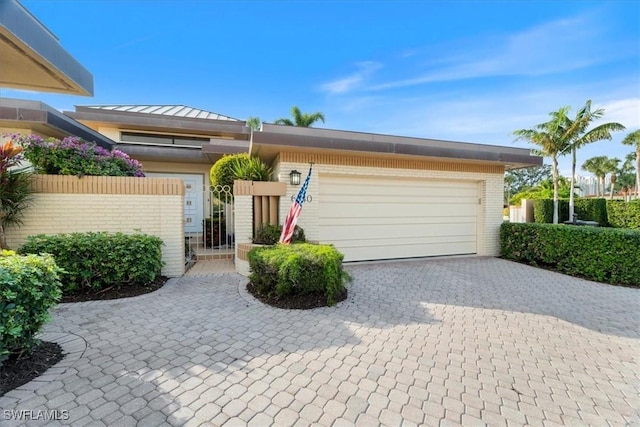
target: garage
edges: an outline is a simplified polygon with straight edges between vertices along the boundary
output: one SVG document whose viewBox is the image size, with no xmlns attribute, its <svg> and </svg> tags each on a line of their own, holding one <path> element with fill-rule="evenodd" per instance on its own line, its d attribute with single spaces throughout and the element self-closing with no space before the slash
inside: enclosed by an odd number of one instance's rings
<svg viewBox="0 0 640 427">
<path fill-rule="evenodd" d="M 479 198 L 478 182 L 461 180 L 413 179 L 321 174 L 319 178 L 319 236 L 321 242 L 332 242 L 345 256 L 345 261 L 356 261 L 467 254 L 477 254 Z"/>
</svg>

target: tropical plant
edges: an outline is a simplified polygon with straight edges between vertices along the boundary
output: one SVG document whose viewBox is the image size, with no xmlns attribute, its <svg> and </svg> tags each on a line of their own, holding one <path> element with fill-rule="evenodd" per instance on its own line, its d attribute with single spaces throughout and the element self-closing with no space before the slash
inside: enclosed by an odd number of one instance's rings
<svg viewBox="0 0 640 427">
<path fill-rule="evenodd" d="M 520 205 L 522 199 L 553 199 L 553 180 L 550 177 L 534 187 L 524 189 L 512 196 L 509 201 L 511 205 Z M 558 194 L 559 198 L 569 198 L 570 188 L 569 180 L 563 177 L 558 177 Z"/>
<path fill-rule="evenodd" d="M 233 181 L 238 180 L 265 181 L 270 181 L 273 172 L 272 168 L 260 159 L 256 157 L 250 157 L 246 152 L 232 155 L 226 155 L 219 159 L 210 169 L 210 180 L 212 186 L 228 186 L 233 192 Z"/>
<path fill-rule="evenodd" d="M 0 145 L 0 249 L 8 249 L 6 235 L 6 227 L 10 225 L 18 225 L 22 224 L 21 217 L 24 211 L 28 206 L 31 199 L 31 182 L 32 172 L 25 168 L 19 169 L 17 168 L 23 160 L 22 155 L 23 147 L 16 145 L 11 141 L 7 141 L 4 145 Z"/>
<path fill-rule="evenodd" d="M 636 181 L 636 170 L 634 166 L 636 158 L 636 154 L 637 153 L 633 152 L 626 155 L 624 163 L 617 173 L 617 177 L 616 186 L 617 190 L 625 194 L 625 199 L 629 199 L 631 191 L 630 190 L 635 187 Z"/>
<path fill-rule="evenodd" d="M 512 196 L 527 190 L 529 189 L 533 189 L 545 181 L 551 182 L 552 173 L 550 165 L 541 165 L 543 166 L 510 170 L 505 173 L 504 180 L 505 204 L 509 204 Z"/>
<path fill-rule="evenodd" d="M 594 111 L 591 110 L 591 100 L 587 100 L 585 104 L 576 114 L 575 119 L 568 119 L 564 126 L 564 135 L 561 137 L 567 141 L 566 150 L 564 154 L 571 153 L 572 158 L 571 189 L 569 203 L 569 217 L 572 218 L 574 211 L 574 195 L 576 168 L 576 156 L 577 150 L 588 144 L 598 141 L 612 139 L 612 132 L 624 130 L 625 126 L 614 122 L 601 124 L 589 130 L 587 130 L 592 122 L 603 117 L 605 112 L 604 109 L 600 108 Z"/>
<path fill-rule="evenodd" d="M 286 118 L 282 118 L 275 120 L 275 124 L 285 125 L 289 126 L 306 127 L 311 127 L 315 122 L 320 121 L 325 122 L 325 117 L 322 113 L 318 112 L 314 113 L 302 113 L 300 109 L 296 106 L 291 107 L 291 113 L 293 120 Z"/>
<path fill-rule="evenodd" d="M 525 140 L 539 147 L 539 149 L 535 151 L 539 154 L 547 157 L 551 157 L 552 163 L 552 170 L 554 210 L 553 219 L 554 224 L 558 224 L 558 181 L 559 177 L 558 168 L 558 157 L 567 151 L 568 142 L 565 136 L 566 130 L 565 126 L 568 122 L 567 113 L 570 107 L 562 107 L 558 111 L 550 113 L 551 118 L 549 121 L 536 125 L 531 129 L 521 129 L 514 132 L 517 140 Z"/>
<path fill-rule="evenodd" d="M 636 198 L 640 198 L 640 129 L 632 132 L 627 135 L 622 142 L 623 144 L 628 145 L 635 146 L 636 150 L 635 156 L 636 162 L 635 168 L 636 170 L 636 185 L 635 183 L 636 191 Z"/>
<path fill-rule="evenodd" d="M 606 175 L 617 169 L 618 159 L 611 159 L 606 156 L 596 156 L 586 160 L 582 165 L 582 169 L 592 173 L 595 175 L 598 181 L 597 190 L 597 196 L 600 196 L 604 197 L 605 187 L 605 181 Z"/>
<path fill-rule="evenodd" d="M 620 159 L 614 158 L 609 158 L 605 163 L 605 170 L 610 176 L 610 199 L 614 199 L 613 198 L 614 189 L 617 178 L 618 166 L 620 162 Z"/>
<path fill-rule="evenodd" d="M 252 129 L 253 131 L 257 131 L 260 130 L 261 126 L 261 121 L 258 117 L 250 116 L 246 121 L 246 125 Z"/>
<path fill-rule="evenodd" d="M 247 159 L 236 159 L 231 168 L 234 178 L 239 180 L 262 181 L 269 181 L 274 170 L 267 164 L 257 157 L 250 157 Z"/>
</svg>

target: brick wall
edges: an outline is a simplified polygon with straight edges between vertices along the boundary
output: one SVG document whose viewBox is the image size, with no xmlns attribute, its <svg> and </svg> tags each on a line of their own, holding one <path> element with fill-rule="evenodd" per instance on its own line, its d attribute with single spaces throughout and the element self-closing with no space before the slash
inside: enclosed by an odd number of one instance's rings
<svg viewBox="0 0 640 427">
<path fill-rule="evenodd" d="M 478 255 L 486 255 L 493 256 L 499 254 L 499 229 L 502 222 L 503 188 L 503 177 L 504 171 L 501 166 L 476 164 L 452 163 L 429 161 L 338 156 L 317 156 L 298 153 L 281 153 L 274 168 L 277 181 L 287 182 L 287 194 L 280 199 L 280 219 L 285 218 L 292 204 L 291 197 L 299 191 L 300 186 L 289 186 L 289 172 L 294 169 L 301 172 L 304 180 L 309 169 L 309 161 L 316 161 L 307 194 L 312 197 L 312 202 L 305 202 L 298 224 L 304 229 L 307 239 L 314 241 L 319 240 L 319 212 L 322 207 L 319 196 L 320 175 L 325 174 L 358 175 L 376 177 L 393 177 L 462 180 L 478 182 L 479 188 L 478 194 L 482 201 L 478 219 Z"/>
<path fill-rule="evenodd" d="M 37 176 L 34 185 L 33 203 L 23 216 L 23 225 L 8 229 L 8 245 L 13 248 L 20 246 L 29 235 L 97 231 L 132 233 L 137 231 L 159 237 L 163 240 L 162 255 L 165 266 L 161 273 L 170 277 L 180 277 L 184 272 L 184 249 L 183 200 L 184 188 L 180 179 L 149 178 L 93 177 L 78 178 L 66 176 L 62 177 L 61 176 Z"/>
</svg>

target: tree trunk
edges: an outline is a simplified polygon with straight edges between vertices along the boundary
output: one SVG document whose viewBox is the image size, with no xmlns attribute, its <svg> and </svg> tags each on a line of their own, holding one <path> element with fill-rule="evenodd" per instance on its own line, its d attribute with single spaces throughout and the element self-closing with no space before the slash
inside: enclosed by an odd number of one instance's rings
<svg viewBox="0 0 640 427">
<path fill-rule="evenodd" d="M 553 224 L 558 224 L 558 164 L 557 157 L 553 155 L 552 159 L 553 163 L 553 187 L 554 191 L 553 202 Z"/>
<path fill-rule="evenodd" d="M 569 220 L 573 220 L 574 210 L 574 188 L 575 184 L 576 162 L 576 149 L 575 146 L 572 150 L 572 173 L 570 179 L 570 187 L 569 210 Z"/>
<path fill-rule="evenodd" d="M 0 250 L 5 249 L 9 249 L 7 245 L 6 239 L 6 235 L 5 228 L 3 224 L 0 224 Z"/>
<path fill-rule="evenodd" d="M 610 177 L 610 200 L 613 200 L 613 196 L 615 184 L 617 180 L 617 177 L 615 173 L 612 173 Z"/>
<path fill-rule="evenodd" d="M 636 187 L 635 191 L 636 195 L 636 199 L 640 199 L 640 145 L 639 145 L 636 151 Z"/>
</svg>

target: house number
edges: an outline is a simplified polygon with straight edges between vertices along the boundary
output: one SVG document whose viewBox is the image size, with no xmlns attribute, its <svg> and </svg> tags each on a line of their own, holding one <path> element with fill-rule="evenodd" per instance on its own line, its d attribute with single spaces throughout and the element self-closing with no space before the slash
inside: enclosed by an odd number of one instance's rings
<svg viewBox="0 0 640 427">
<path fill-rule="evenodd" d="M 312 197 L 311 195 L 307 195 L 305 198 L 305 201 L 309 203 L 312 202 Z M 295 201 L 297 197 L 296 195 L 292 195 L 291 197 L 291 201 L 293 202 Z"/>
</svg>

